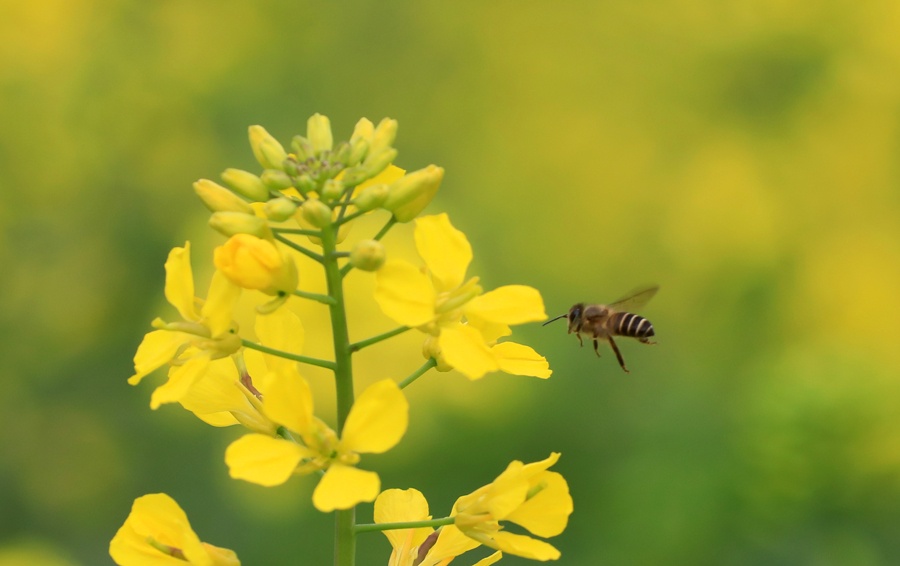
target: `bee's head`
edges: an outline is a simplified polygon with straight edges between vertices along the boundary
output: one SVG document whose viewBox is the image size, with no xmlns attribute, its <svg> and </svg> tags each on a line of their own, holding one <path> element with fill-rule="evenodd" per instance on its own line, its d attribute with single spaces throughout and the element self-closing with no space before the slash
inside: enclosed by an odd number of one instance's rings
<svg viewBox="0 0 900 566">
<path fill-rule="evenodd" d="M 566 313 L 553 318 L 543 323 L 543 326 L 560 319 L 565 318 L 568 320 L 568 329 L 570 333 L 575 330 L 580 324 L 584 309 L 584 303 L 579 303 L 575 305 Z"/>
</svg>

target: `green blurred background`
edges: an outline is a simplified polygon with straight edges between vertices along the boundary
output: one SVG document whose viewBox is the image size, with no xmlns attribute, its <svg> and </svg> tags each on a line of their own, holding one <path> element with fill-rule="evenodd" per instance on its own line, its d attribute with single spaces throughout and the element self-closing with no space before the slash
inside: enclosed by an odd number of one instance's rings
<svg viewBox="0 0 900 566">
<path fill-rule="evenodd" d="M 513 337 L 548 356 L 555 375 L 548 381 L 497 374 L 474 383 L 455 373 L 429 374 L 407 390 L 412 404 L 411 429 L 397 450 L 362 462 L 381 474 L 384 487 L 417 487 L 427 495 L 436 516 L 447 513 L 456 497 L 490 481 L 513 459 L 535 461 L 556 450 L 576 504 L 567 532 L 553 540 L 566 564 L 878 565 L 900 563 L 900 350 L 896 323 L 900 316 L 900 9 L 893 0 L 717 2 L 713 0 L 638 2 L 297 2 L 53 0 L 0 5 L 0 236 L 3 385 L 0 397 L 0 564 L 108 564 L 107 545 L 137 496 L 164 490 L 180 502 L 203 540 L 235 549 L 245 564 L 328 564 L 331 556 L 331 518 L 311 510 L 308 479 L 270 490 L 228 479 L 222 450 L 241 431 L 211 429 L 175 405 L 149 410 L 150 385 L 127 387 L 134 350 L 153 317 L 173 313 L 162 301 L 163 263 L 169 248 L 194 239 L 198 271 L 217 242 L 189 185 L 229 167 L 255 168 L 246 142 L 246 126 L 260 123 L 286 143 L 315 111 L 330 116 L 338 139 L 347 138 L 358 117 L 399 119 L 398 164 L 410 170 L 435 162 L 446 168 L 445 184 L 430 211 L 447 211 L 476 249 L 473 268 L 488 288 L 519 282 L 541 289 L 551 316 L 579 301 L 610 301 L 638 284 L 657 281 L 663 290 L 643 312 L 656 326 L 660 345 L 621 344 L 632 374 L 623 374 L 608 351 L 599 360 L 557 324 L 519 328 Z M 390 546 L 375 533 L 361 539 L 359 565 L 386 564 Z M 395 352 L 403 376 L 421 363 L 416 338 Z M 381 351 L 362 363 L 379 378 Z"/>
</svg>

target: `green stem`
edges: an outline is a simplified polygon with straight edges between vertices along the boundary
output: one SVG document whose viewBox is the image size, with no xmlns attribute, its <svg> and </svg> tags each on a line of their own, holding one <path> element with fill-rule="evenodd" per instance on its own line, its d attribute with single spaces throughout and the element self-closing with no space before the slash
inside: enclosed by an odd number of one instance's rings
<svg viewBox="0 0 900 566">
<path fill-rule="evenodd" d="M 353 213 L 338 219 L 338 224 L 345 224 L 355 219 L 368 213 L 370 211 L 357 211 Z"/>
<path fill-rule="evenodd" d="M 366 532 L 416 528 L 429 527 L 437 527 L 454 524 L 454 517 L 445 517 L 445 518 L 429 520 L 389 523 L 378 523 L 360 524 L 355 527 L 356 533 Z"/>
<path fill-rule="evenodd" d="M 317 230 L 300 229 L 286 228 L 272 228 L 272 231 L 277 234 L 287 234 L 308 236 L 319 237 L 321 236 L 321 231 Z"/>
<path fill-rule="evenodd" d="M 395 329 L 352 344 L 350 346 L 351 351 L 355 352 L 364 348 L 395 336 L 407 331 L 411 329 L 407 326 L 402 326 Z"/>
<path fill-rule="evenodd" d="M 423 365 L 405 379 L 398 384 L 399 388 L 402 389 L 406 387 L 412 383 L 422 375 L 428 371 L 429 369 L 433 368 L 438 364 L 434 358 L 429 358 Z"/>
<path fill-rule="evenodd" d="M 325 368 L 331 370 L 335 370 L 336 364 L 330 361 L 286 352 L 265 346 L 242 338 L 242 345 L 247 348 L 254 349 L 266 353 L 299 362 Z"/>
<path fill-rule="evenodd" d="M 384 237 L 387 233 L 397 222 L 396 218 L 392 215 L 391 217 L 381 229 L 373 238 L 374 240 L 378 241 Z M 342 277 L 346 276 L 353 268 L 352 264 L 348 263 L 349 264 L 344 265 L 340 272 Z"/>
<path fill-rule="evenodd" d="M 320 263 L 324 263 L 324 257 L 296 243 L 280 234 L 274 233 L 274 238 L 283 243 L 292 249 L 299 252 Z"/>
<path fill-rule="evenodd" d="M 297 296 L 318 302 L 327 305 L 331 305 L 335 303 L 335 300 L 331 296 L 297 290 L 292 293 Z"/>
<path fill-rule="evenodd" d="M 343 292 L 341 270 L 334 255 L 337 249 L 336 234 L 337 226 L 329 226 L 322 229 L 323 263 L 329 296 L 334 299 L 334 304 L 329 305 L 333 336 L 333 346 L 335 358 L 334 370 L 337 402 L 337 428 L 339 437 L 354 402 L 354 395 L 351 348 Z M 353 566 L 355 562 L 355 551 L 356 541 L 354 529 L 355 521 L 355 506 L 349 509 L 335 511 L 335 566 Z"/>
</svg>

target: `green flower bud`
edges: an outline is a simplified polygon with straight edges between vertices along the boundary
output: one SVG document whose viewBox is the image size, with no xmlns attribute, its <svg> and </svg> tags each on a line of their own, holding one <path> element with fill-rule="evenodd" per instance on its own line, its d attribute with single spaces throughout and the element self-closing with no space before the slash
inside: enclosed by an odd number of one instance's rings
<svg viewBox="0 0 900 566">
<path fill-rule="evenodd" d="M 302 204 L 300 209 L 303 217 L 308 223 L 317 228 L 322 228 L 331 224 L 332 220 L 332 211 L 325 203 L 317 199 L 308 199 Z"/>
<path fill-rule="evenodd" d="M 365 188 L 360 193 L 354 200 L 355 207 L 360 210 L 366 212 L 381 207 L 385 201 L 389 193 L 389 186 L 383 183 L 379 183 Z"/>
<path fill-rule="evenodd" d="M 236 195 L 230 190 L 208 179 L 200 179 L 193 184 L 194 190 L 209 210 L 213 212 L 222 211 L 231 211 L 252 214 L 254 209 L 245 201 Z"/>
<path fill-rule="evenodd" d="M 335 146 L 332 152 L 332 161 L 339 164 L 346 165 L 351 155 L 351 147 L 347 142 L 343 141 Z"/>
<path fill-rule="evenodd" d="M 374 125 L 368 118 L 361 118 L 356 124 L 350 140 L 351 145 L 355 143 L 356 141 L 361 139 L 367 142 L 372 138 L 374 131 Z"/>
<path fill-rule="evenodd" d="M 299 192 L 305 196 L 308 192 L 312 191 L 316 191 L 318 188 L 316 183 L 308 173 L 304 173 L 297 177 L 294 182 L 294 185 Z"/>
<path fill-rule="evenodd" d="M 234 191 L 251 200 L 257 202 L 263 202 L 267 200 L 269 196 L 269 190 L 259 177 L 249 172 L 237 169 L 229 168 L 224 171 L 221 175 L 222 180 L 231 187 Z"/>
<path fill-rule="evenodd" d="M 314 148 L 310 140 L 297 134 L 292 140 L 291 145 L 298 162 L 302 163 L 314 155 Z"/>
<path fill-rule="evenodd" d="M 395 119 L 384 118 L 378 125 L 373 132 L 369 146 L 369 156 L 375 156 L 380 153 L 391 149 L 397 133 L 398 123 Z"/>
<path fill-rule="evenodd" d="M 343 182 L 335 179 L 329 179 L 324 183 L 321 195 L 324 200 L 337 200 L 343 195 L 345 188 Z"/>
<path fill-rule="evenodd" d="M 354 267 L 366 271 L 377 271 L 384 263 L 386 257 L 384 246 L 379 242 L 375 240 L 362 240 L 355 245 L 350 254 L 349 259 L 350 264 Z"/>
<path fill-rule="evenodd" d="M 333 138 L 329 119 L 326 116 L 316 113 L 308 119 L 307 126 L 307 137 L 311 143 L 316 154 L 320 154 L 331 150 L 333 146 Z"/>
<path fill-rule="evenodd" d="M 353 187 L 361 183 L 370 178 L 367 168 L 363 165 L 357 165 L 357 166 L 345 169 L 342 178 L 344 185 L 348 187 Z"/>
<path fill-rule="evenodd" d="M 344 163 L 348 166 L 354 166 L 359 164 L 363 160 L 367 153 L 369 146 L 367 139 L 359 138 L 351 141 L 349 146 L 350 148 L 349 155 Z"/>
<path fill-rule="evenodd" d="M 297 205 L 291 199 L 284 197 L 280 197 L 268 201 L 264 206 L 263 211 L 270 220 L 277 222 L 282 222 L 287 220 L 294 215 L 297 209 Z"/>
<path fill-rule="evenodd" d="M 268 239 L 272 237 L 271 231 L 266 220 L 255 215 L 229 211 L 214 212 L 209 219 L 209 226 L 226 236 L 231 236 L 242 233 L 255 235 L 260 238 Z"/>
<path fill-rule="evenodd" d="M 261 181 L 271 190 L 276 191 L 280 191 L 293 186 L 293 182 L 287 173 L 283 171 L 271 169 L 266 169 L 260 176 Z"/>
<path fill-rule="evenodd" d="M 301 174 L 301 168 L 299 164 L 295 155 L 289 155 L 287 159 L 284 162 L 284 172 L 291 177 L 295 177 Z"/>
<path fill-rule="evenodd" d="M 287 154 L 282 145 L 261 126 L 255 125 L 249 127 L 249 137 L 252 151 L 257 160 L 264 169 L 283 169 L 283 163 L 287 156 Z"/>
<path fill-rule="evenodd" d="M 362 166 L 367 175 L 366 179 L 374 177 L 383 171 L 393 162 L 397 155 L 397 150 L 392 148 L 373 155 L 370 151 Z"/>
<path fill-rule="evenodd" d="M 417 216 L 431 201 L 437 192 L 443 177 L 444 172 L 443 168 L 432 165 L 425 168 L 405 175 L 390 185 L 388 196 L 382 207 L 392 212 L 397 220 L 401 222 L 408 222 Z"/>
</svg>

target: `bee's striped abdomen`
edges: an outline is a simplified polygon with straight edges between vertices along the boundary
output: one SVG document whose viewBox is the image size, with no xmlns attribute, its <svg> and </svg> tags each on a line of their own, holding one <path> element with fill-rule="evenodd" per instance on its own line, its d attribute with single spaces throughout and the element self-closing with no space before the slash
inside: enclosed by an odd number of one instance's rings
<svg viewBox="0 0 900 566">
<path fill-rule="evenodd" d="M 615 334 L 623 336 L 632 337 L 640 339 L 646 339 L 655 335 L 653 327 L 649 320 L 641 316 L 631 313 L 620 312 L 613 315 L 612 321 L 612 327 Z"/>
</svg>

